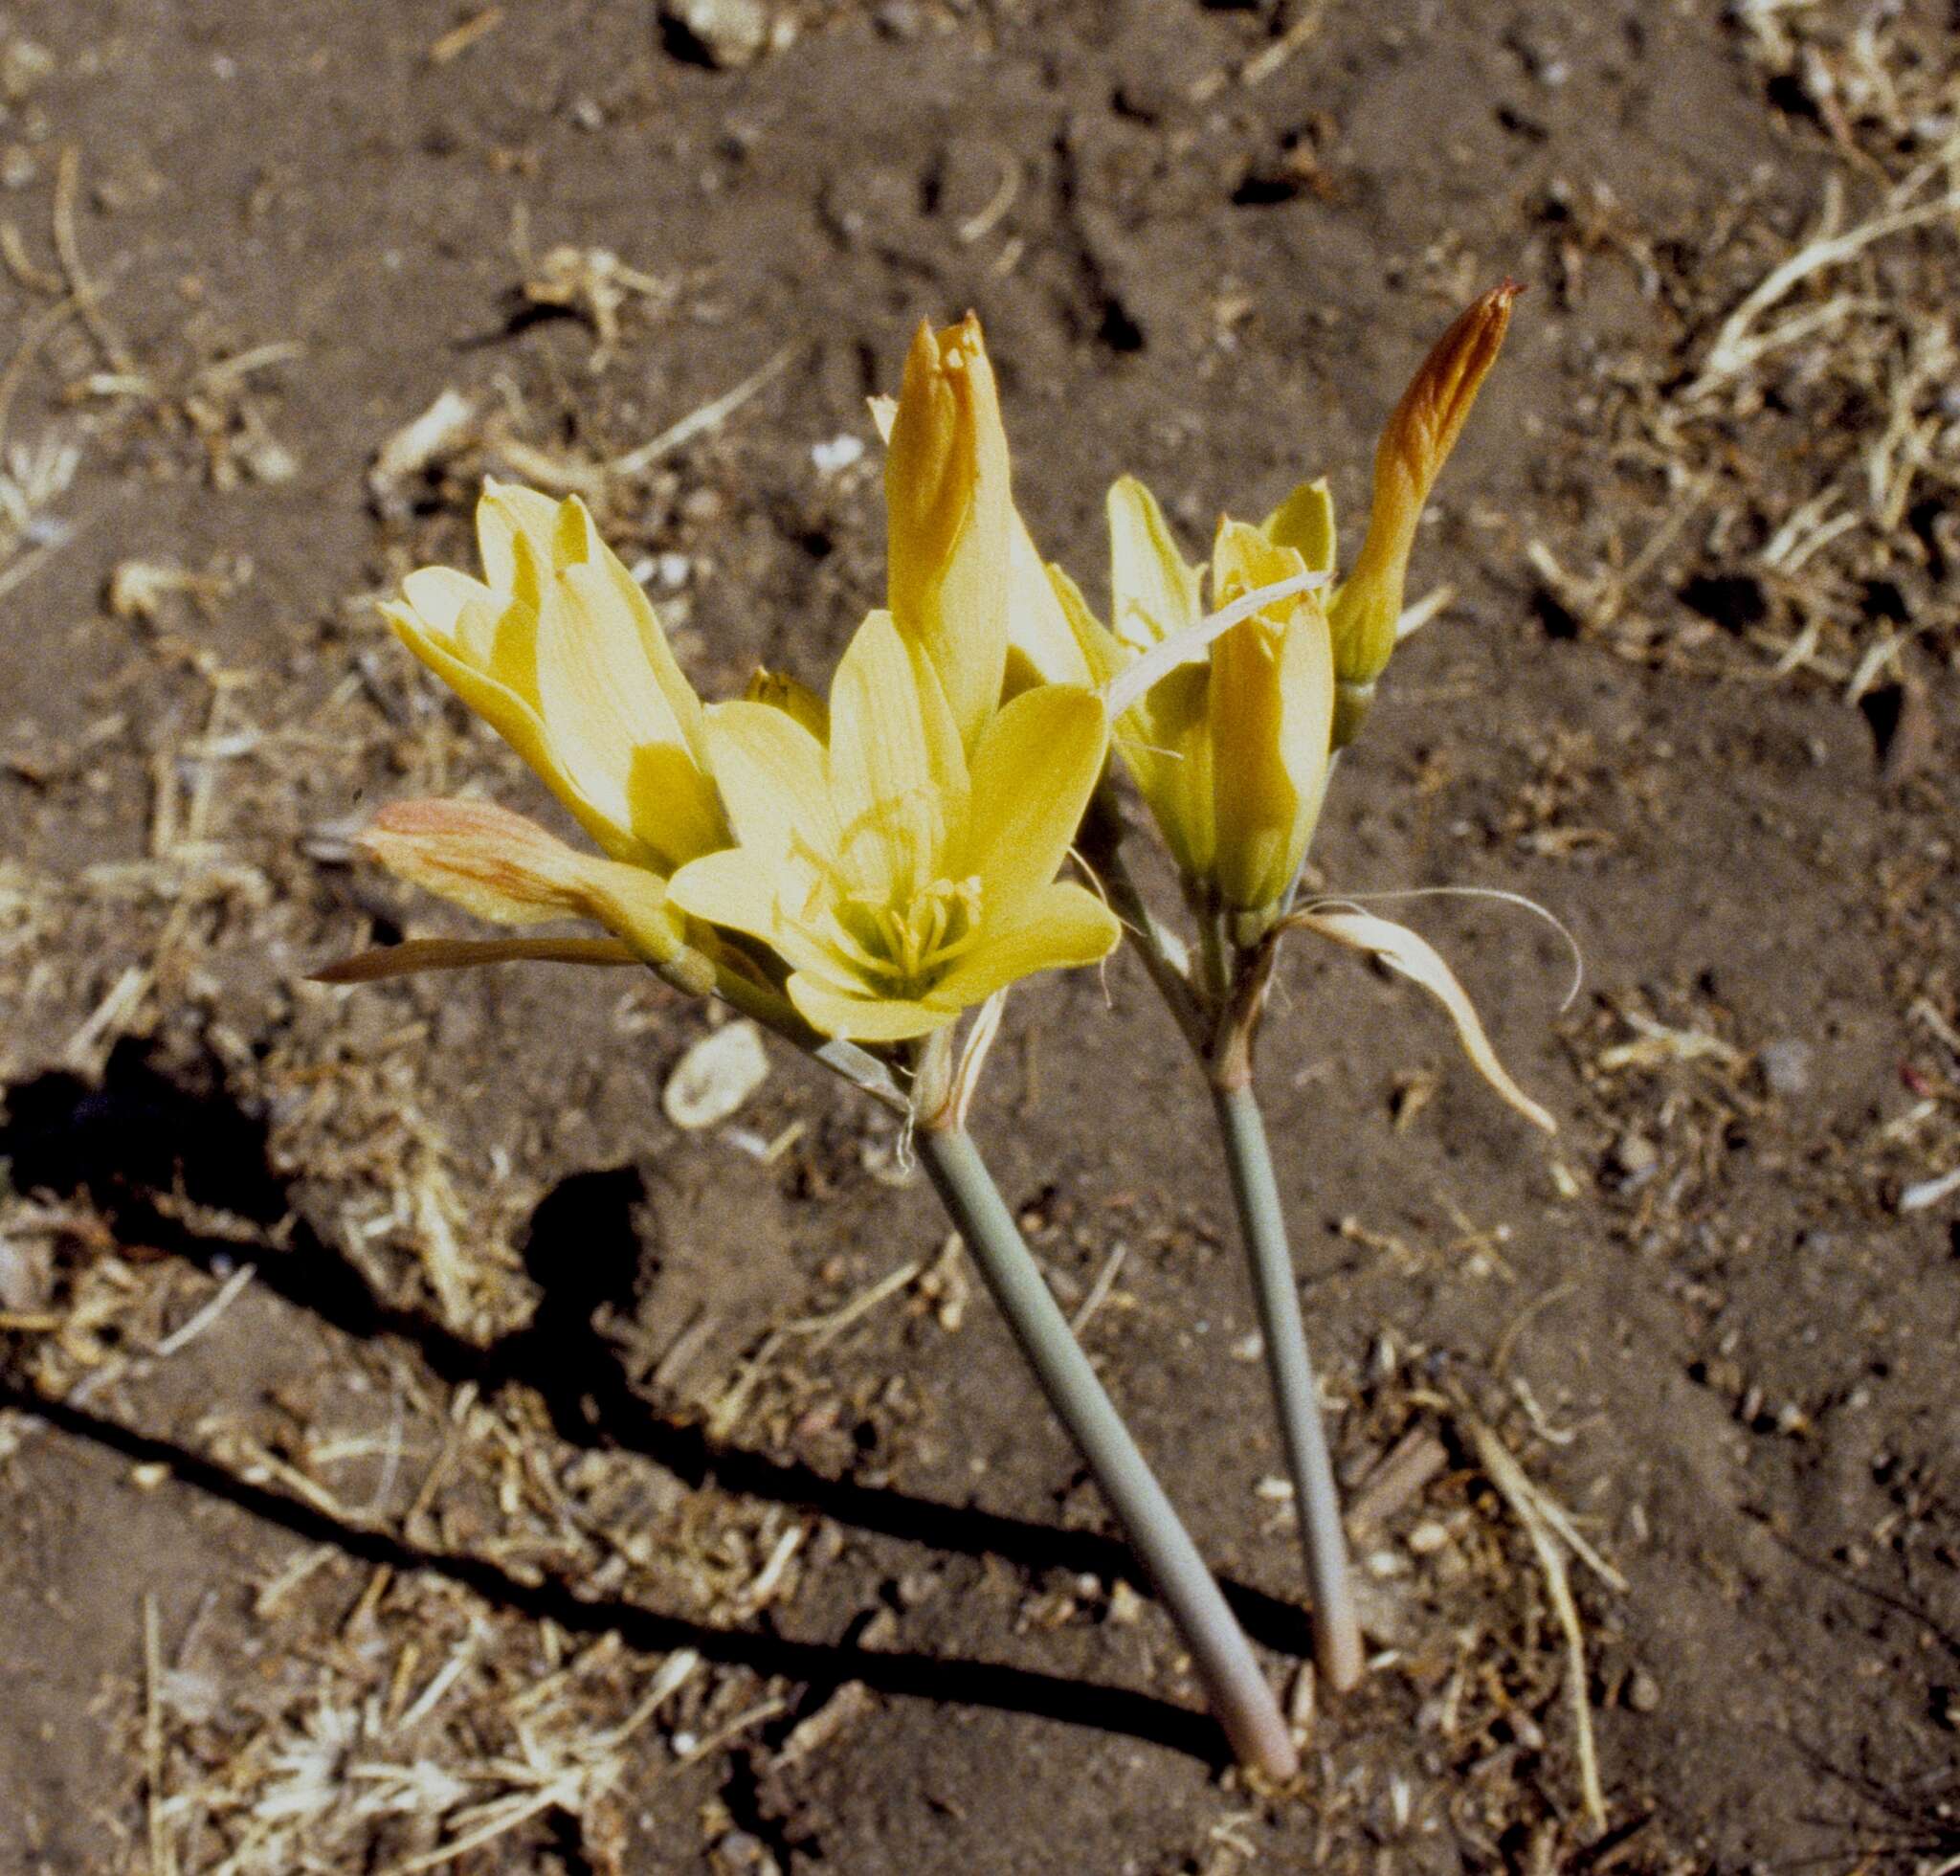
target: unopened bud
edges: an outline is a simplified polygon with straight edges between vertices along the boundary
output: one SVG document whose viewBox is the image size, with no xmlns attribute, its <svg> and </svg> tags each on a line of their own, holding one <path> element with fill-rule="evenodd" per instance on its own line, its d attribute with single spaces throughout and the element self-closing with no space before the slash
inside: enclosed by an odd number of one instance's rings
<svg viewBox="0 0 1960 1876">
<path fill-rule="evenodd" d="M 1434 480 L 1447 458 L 1503 343 L 1520 283 L 1508 281 L 1481 295 L 1441 336 L 1416 371 L 1384 431 L 1377 450 L 1370 524 L 1361 554 L 1329 611 L 1336 673 L 1343 696 L 1335 730 L 1337 746 L 1358 728 L 1372 688 L 1394 648 L 1408 562 L 1419 517 Z"/>
</svg>

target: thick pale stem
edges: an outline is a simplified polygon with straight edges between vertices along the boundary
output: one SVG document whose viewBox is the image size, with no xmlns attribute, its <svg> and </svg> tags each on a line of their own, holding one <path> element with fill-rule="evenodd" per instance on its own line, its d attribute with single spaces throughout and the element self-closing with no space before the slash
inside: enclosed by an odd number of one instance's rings
<svg viewBox="0 0 1960 1876">
<path fill-rule="evenodd" d="M 1273 1693 L 1214 1580 L 1078 1344 L 969 1135 L 962 1129 L 936 1131 L 921 1128 L 917 1145 L 927 1172 L 1058 1418 L 1080 1447 L 1186 1643 L 1211 1704 L 1240 1763 L 1277 1779 L 1290 1778 L 1298 1770 L 1298 1755 Z"/>
<path fill-rule="evenodd" d="M 1214 1098 L 1251 1272 L 1276 1405 L 1289 1463 L 1312 1599 L 1316 1660 L 1320 1673 L 1334 1690 L 1345 1691 L 1358 1683 L 1365 1667 L 1362 1642 L 1351 1597 L 1346 1541 L 1275 1174 L 1263 1123 L 1251 1085 L 1214 1088 Z"/>
</svg>

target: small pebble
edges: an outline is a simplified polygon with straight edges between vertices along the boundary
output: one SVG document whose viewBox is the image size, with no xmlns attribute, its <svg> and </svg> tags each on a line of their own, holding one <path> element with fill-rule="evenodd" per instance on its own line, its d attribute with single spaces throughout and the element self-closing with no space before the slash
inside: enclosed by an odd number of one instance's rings
<svg viewBox="0 0 1960 1876">
<path fill-rule="evenodd" d="M 1661 1704 L 1661 1691 L 1659 1684 L 1653 1675 L 1642 1667 L 1635 1670 L 1627 1682 L 1623 1695 L 1624 1703 L 1630 1710 L 1643 1714 L 1655 1712 Z"/>
<path fill-rule="evenodd" d="M 766 1079 L 769 1067 L 761 1033 L 752 1022 L 730 1022 L 696 1041 L 684 1054 L 664 1085 L 661 1106 L 670 1122 L 684 1130 L 702 1130 L 731 1116 Z"/>
<path fill-rule="evenodd" d="M 1628 1174 L 1650 1170 L 1658 1161 L 1658 1150 L 1653 1142 L 1640 1132 L 1630 1129 L 1619 1137 L 1613 1148 L 1613 1158 L 1616 1169 Z"/>
<path fill-rule="evenodd" d="M 1450 1543 L 1450 1533 L 1445 1526 L 1435 1520 L 1423 1520 L 1410 1530 L 1405 1540 L 1407 1549 L 1416 1556 L 1431 1555 L 1444 1549 Z"/>
<path fill-rule="evenodd" d="M 821 476 L 833 476 L 854 465 L 863 458 L 866 446 L 862 438 L 845 432 L 827 441 L 813 444 L 811 451 L 813 464 Z"/>
<path fill-rule="evenodd" d="M 24 38 L 13 38 L 0 54 L 0 96 L 9 103 L 16 103 L 23 100 L 54 72 L 56 64 L 55 55 L 39 43 Z"/>
<path fill-rule="evenodd" d="M 1784 1038 L 1771 1042 L 1763 1048 L 1759 1057 L 1765 1080 L 1771 1094 L 1796 1096 L 1808 1092 L 1812 1083 L 1813 1047 L 1808 1041 L 1795 1038 Z"/>
<path fill-rule="evenodd" d="M 731 69 L 748 65 L 758 58 L 769 44 L 773 25 L 769 10 L 758 0 L 665 0 L 661 12 L 671 42 L 680 54 L 717 68 Z"/>
</svg>

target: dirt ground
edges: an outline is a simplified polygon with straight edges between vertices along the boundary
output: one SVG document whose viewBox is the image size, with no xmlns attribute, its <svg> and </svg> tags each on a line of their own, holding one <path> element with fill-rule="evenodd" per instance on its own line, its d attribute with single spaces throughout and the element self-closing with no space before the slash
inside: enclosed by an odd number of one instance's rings
<svg viewBox="0 0 1960 1876">
<path fill-rule="evenodd" d="M 769 0 L 758 44 L 730 0 L 694 34 L 643 0 L 275 6 L 260 0 L 13 0 L 0 8 L 0 1870 L 571 1872 L 1921 1871 L 1960 1868 L 1960 1197 L 1939 1178 L 1960 1164 L 1960 20 L 1946 2 L 1200 6 L 1193 0 Z M 1507 905 L 1441 897 L 1402 907 L 1461 968 L 1511 1068 L 1563 1123 L 1548 1144 L 1488 1097 L 1414 991 L 1304 945 L 1289 955 L 1261 1061 L 1376 1655 L 1362 1692 L 1310 1703 L 1293 1527 L 1202 1090 L 1132 959 L 1018 995 L 975 1123 L 1054 1284 L 1239 1606 L 1310 1739 L 1298 1786 L 1268 1793 L 1223 1770 L 1174 1642 L 883 1118 L 788 1058 L 729 1124 L 679 1131 L 659 1095 L 706 1017 L 649 981 L 535 966 L 344 993 L 300 979 L 361 942 L 461 926 L 348 858 L 347 837 L 381 801 L 468 788 L 543 813 L 543 791 L 392 642 L 371 603 L 415 563 L 469 564 L 468 508 L 486 472 L 583 493 L 655 593 L 698 685 L 725 694 L 761 659 L 817 677 L 881 586 L 878 452 L 866 413 L 918 319 L 981 311 L 1001 373 L 1020 502 L 1043 546 L 1102 589 L 1102 490 L 1125 468 L 1160 489 L 1189 541 L 1325 469 L 1356 540 L 1374 433 L 1426 343 L 1474 292 L 1510 274 L 1531 288 L 1419 545 L 1411 596 L 1449 586 L 1337 778 L 1314 864 L 1348 891 L 1466 884 L 1531 895 L 1573 929 L 1587 972 L 1572 1004 L 1558 937 Z M 1582 1678 L 1530 1537 L 1479 1453 L 1485 1426 L 1571 1519 Z M 1591 1718 L 1606 1822 L 1588 1817 L 1574 1695 Z"/>
</svg>

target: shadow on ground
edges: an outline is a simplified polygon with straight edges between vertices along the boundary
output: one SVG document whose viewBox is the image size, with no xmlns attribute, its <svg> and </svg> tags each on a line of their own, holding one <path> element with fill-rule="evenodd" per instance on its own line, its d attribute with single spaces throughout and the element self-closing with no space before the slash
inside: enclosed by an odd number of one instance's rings
<svg viewBox="0 0 1960 1876">
<path fill-rule="evenodd" d="M 536 1391 L 567 1442 L 648 1456 L 697 1488 L 708 1483 L 939 1551 L 1001 1557 L 1030 1570 L 1135 1575 L 1133 1554 L 1115 1539 L 865 1485 L 711 1439 L 701 1426 L 662 1415 L 635 1392 L 592 1318 L 602 1305 L 631 1310 L 642 1249 L 633 1217 L 645 1187 L 634 1167 L 579 1173 L 561 1181 L 533 1212 L 523 1257 L 544 1298 L 529 1325 L 483 1348 L 376 1297 L 361 1274 L 305 1220 L 271 1163 L 265 1124 L 233 1096 L 215 1061 L 167 1070 L 143 1043 L 125 1039 L 112 1054 L 99 1086 L 67 1072 L 48 1072 L 9 1089 L 0 1150 L 17 1190 L 89 1199 L 130 1252 L 179 1256 L 210 1271 L 236 1261 L 236 1239 L 203 1236 L 172 1214 L 177 1197 L 246 1219 L 278 1240 L 252 1252 L 262 1284 L 353 1338 L 405 1341 L 451 1386 L 472 1380 L 487 1394 L 514 1383 Z M 350 1523 L 241 1479 L 193 1452 L 42 1396 L 0 1369 L 0 1404 L 31 1412 L 60 1430 L 145 1463 L 164 1463 L 181 1480 L 310 1542 L 332 1544 L 363 1561 L 438 1573 L 501 1606 L 581 1634 L 615 1630 L 633 1646 L 653 1652 L 691 1646 L 708 1657 L 810 1684 L 815 1694 L 853 1679 L 883 1692 L 1010 1709 L 1116 1731 L 1217 1763 L 1222 1742 L 1205 1715 L 1148 1695 L 992 1664 L 873 1651 L 702 1625 L 625 1602 L 586 1600 L 569 1581 L 528 1586 L 483 1559 L 421 1550 L 384 1530 Z M 1309 1641 L 1305 1611 L 1229 1580 L 1223 1588 L 1250 1635 L 1280 1651 L 1303 1656 Z"/>
</svg>

